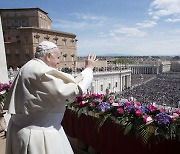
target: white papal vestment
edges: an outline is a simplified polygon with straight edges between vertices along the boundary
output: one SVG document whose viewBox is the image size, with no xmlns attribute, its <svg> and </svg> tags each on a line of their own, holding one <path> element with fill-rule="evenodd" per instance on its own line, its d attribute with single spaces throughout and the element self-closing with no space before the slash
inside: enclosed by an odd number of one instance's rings
<svg viewBox="0 0 180 154">
<path fill-rule="evenodd" d="M 59 71 L 46 65 L 43 61 L 35 58 L 30 61 L 23 66 L 20 71 L 13 83 L 11 89 L 8 94 L 7 101 L 6 99 L 5 107 L 12 116 L 9 123 L 7 135 L 6 154 L 72 154 L 73 152 L 68 140 L 61 125 L 61 123 L 65 109 L 65 102 L 68 98 L 68 100 L 73 101 L 76 96 L 80 95 L 87 89 L 91 82 L 93 77 L 91 69 L 87 68 L 76 79 L 72 76 L 68 74 Z"/>
</svg>

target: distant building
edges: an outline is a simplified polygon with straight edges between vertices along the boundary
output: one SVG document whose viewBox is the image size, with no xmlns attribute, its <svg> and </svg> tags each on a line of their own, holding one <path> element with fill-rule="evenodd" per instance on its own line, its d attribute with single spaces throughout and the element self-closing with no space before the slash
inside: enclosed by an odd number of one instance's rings
<svg viewBox="0 0 180 154">
<path fill-rule="evenodd" d="M 173 72 L 180 72 L 180 61 L 171 61 L 171 69 L 169 69 Z"/>
<path fill-rule="evenodd" d="M 128 67 L 132 70 L 132 74 L 159 74 L 159 65 L 155 65 L 145 64 L 129 64 Z"/>
<path fill-rule="evenodd" d="M 160 64 L 160 73 L 162 73 L 169 72 L 171 67 L 171 65 L 170 61 L 162 61 Z"/>
<path fill-rule="evenodd" d="M 48 13 L 39 8 L 18 8 L 16 9 L 0 9 L 0 13 L 2 18 L 2 27 L 4 36 L 5 48 L 6 55 L 8 68 L 11 67 L 15 68 L 20 67 L 28 61 L 34 57 L 34 53 L 37 45 L 44 40 L 48 40 L 54 42 L 58 46 L 61 51 L 61 55 L 62 55 L 60 60 L 61 62 L 58 67 L 63 67 L 74 68 L 75 62 L 77 59 L 77 51 L 76 44 L 77 40 L 75 34 L 51 30 L 51 20 L 48 15 Z"/>
<path fill-rule="evenodd" d="M 93 80 L 90 87 L 88 88 L 88 92 L 91 93 L 106 93 L 108 89 L 109 93 L 118 93 L 123 91 L 129 88 L 131 88 L 131 70 L 123 70 L 121 71 L 114 71 L 94 72 L 93 76 L 94 76 Z"/>
</svg>

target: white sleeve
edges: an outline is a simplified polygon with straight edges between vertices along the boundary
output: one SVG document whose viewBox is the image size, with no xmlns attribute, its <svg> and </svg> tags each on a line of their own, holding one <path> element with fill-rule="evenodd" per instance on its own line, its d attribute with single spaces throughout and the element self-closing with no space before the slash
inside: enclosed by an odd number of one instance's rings
<svg viewBox="0 0 180 154">
<path fill-rule="evenodd" d="M 90 85 L 93 79 L 93 72 L 91 68 L 87 68 L 85 69 L 81 72 L 81 74 L 83 77 L 83 78 L 79 83 L 78 85 L 80 86 L 84 94 Z"/>
</svg>

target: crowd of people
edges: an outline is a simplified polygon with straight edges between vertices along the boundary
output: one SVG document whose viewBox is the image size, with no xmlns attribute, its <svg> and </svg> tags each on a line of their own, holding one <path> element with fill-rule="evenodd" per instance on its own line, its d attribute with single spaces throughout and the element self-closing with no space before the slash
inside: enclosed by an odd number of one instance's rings
<svg viewBox="0 0 180 154">
<path fill-rule="evenodd" d="M 131 84 L 132 86 L 133 87 L 137 85 L 143 84 L 142 83 L 152 79 L 156 77 L 156 74 L 132 74 Z"/>
<path fill-rule="evenodd" d="M 142 104 L 146 104 L 156 102 L 156 104 L 161 105 L 174 107 L 178 107 L 179 104 L 180 106 L 180 73 L 162 73 L 164 74 L 159 74 L 153 79 L 145 83 L 128 90 L 127 90 L 122 93 L 118 95 L 118 97 L 123 98 L 128 98 L 132 97 L 138 99 L 136 100 L 142 103 Z"/>
</svg>

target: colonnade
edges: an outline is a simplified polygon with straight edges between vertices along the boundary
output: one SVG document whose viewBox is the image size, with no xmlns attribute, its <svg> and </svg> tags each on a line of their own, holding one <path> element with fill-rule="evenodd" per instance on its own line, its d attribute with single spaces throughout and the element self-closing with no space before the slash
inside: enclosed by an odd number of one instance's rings
<svg viewBox="0 0 180 154">
<path fill-rule="evenodd" d="M 130 66 L 131 71 L 132 69 L 132 74 L 159 74 L 159 66 L 141 66 L 137 65 L 139 66 Z"/>
</svg>

